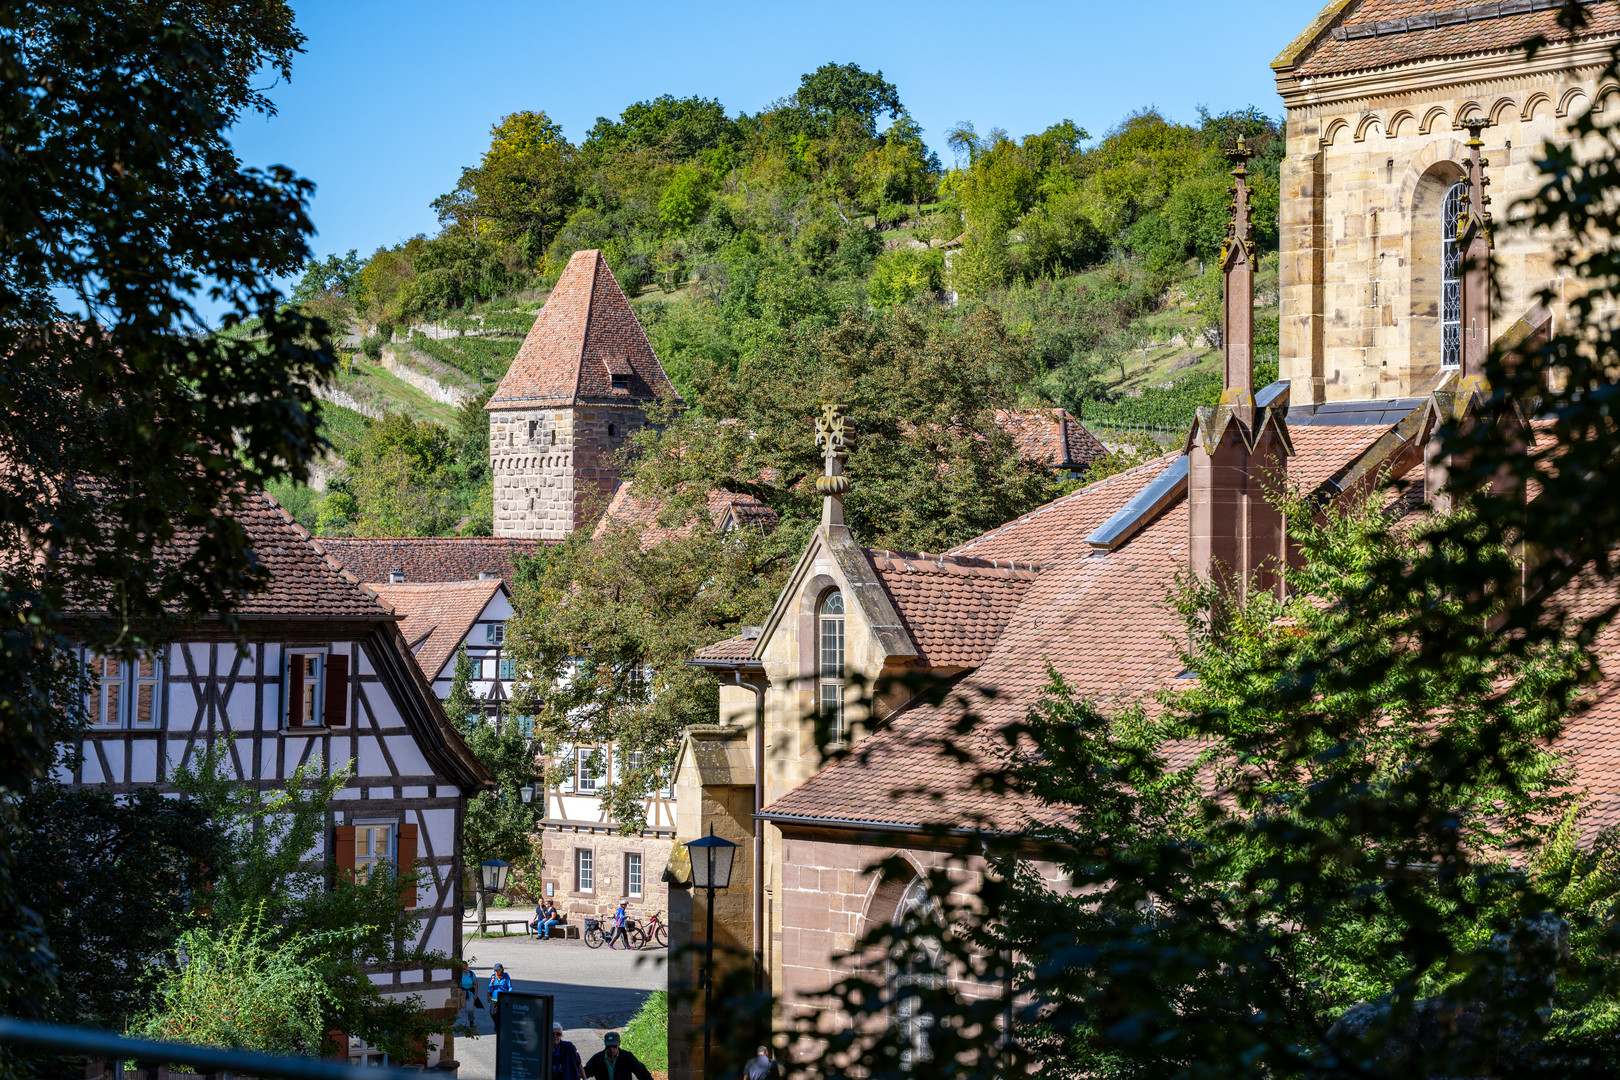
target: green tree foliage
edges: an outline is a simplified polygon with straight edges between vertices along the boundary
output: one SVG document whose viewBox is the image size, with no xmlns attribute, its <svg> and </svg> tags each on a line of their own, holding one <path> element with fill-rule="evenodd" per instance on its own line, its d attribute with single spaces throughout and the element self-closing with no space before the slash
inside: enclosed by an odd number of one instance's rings
<svg viewBox="0 0 1620 1080">
<path fill-rule="evenodd" d="M 165 997 L 153 1023 L 202 1024 L 198 1031 L 250 1030 L 256 1014 L 270 1032 L 305 1031 L 271 1008 L 277 998 L 260 1000 L 250 972 L 275 969 L 285 989 L 264 988 L 264 994 L 303 994 L 311 969 L 324 987 L 316 1031 L 344 1030 L 402 1059 L 429 1034 L 446 1032 L 449 1024 L 432 1020 L 420 996 L 386 1000 L 370 974 L 451 967 L 451 957 L 420 947 L 421 920 L 405 906 L 404 888 L 419 879 L 418 867 L 373 866 L 362 880 L 349 880 L 309 854 L 323 849 L 329 808 L 350 777 L 350 765 L 330 769 L 318 758 L 296 768 L 281 790 L 264 791 L 235 779 L 232 744 L 220 741 L 174 773 L 174 784 L 228 835 L 230 857 L 217 865 L 207 901 L 211 929 L 195 939 L 237 967 L 220 972 L 217 980 L 183 963 L 187 939 L 182 938 Z M 217 1021 L 235 1026 L 209 1029 L 213 1021 L 194 1012 L 213 993 L 235 1012 Z M 270 958 L 264 934 L 272 929 L 283 940 L 282 957 Z"/>
<path fill-rule="evenodd" d="M 369 426 L 351 462 L 353 468 L 350 487 L 357 511 L 351 525 L 354 536 L 439 536 L 455 528 L 460 510 L 455 498 L 456 479 L 450 432 L 429 421 L 419 421 L 401 413 L 389 413 L 380 421 Z"/>
<path fill-rule="evenodd" d="M 42 1005 L 45 1016 L 58 1022 L 122 1030 L 150 1008 L 159 977 L 158 964 L 180 934 L 197 921 L 192 902 L 212 884 L 216 867 L 228 858 L 224 830 L 199 804 L 163 798 L 148 787 L 117 798 L 105 792 L 43 784 L 20 801 L 16 822 L 4 825 L 5 846 L 17 859 L 12 881 L 20 904 L 47 916 L 51 946 L 57 957 L 59 979 Z"/>
<path fill-rule="evenodd" d="M 681 99 L 665 94 L 652 100 L 634 103 L 625 109 L 616 123 L 600 116 L 581 145 L 586 154 L 608 157 L 631 151 L 651 151 L 665 161 L 690 161 L 699 155 L 734 144 L 740 138 L 720 101 L 695 97 Z"/>
<path fill-rule="evenodd" d="M 230 632 L 241 598 L 264 580 L 230 509 L 277 476 L 303 479 L 319 445 L 310 386 L 333 367 L 317 326 L 297 310 L 280 310 L 276 279 L 304 264 L 311 227 L 304 208 L 311 186 L 284 169 L 246 169 L 232 151 L 227 132 L 243 116 L 274 111 L 262 88 L 286 77 L 303 40 L 285 3 L 214 3 L 205 18 L 170 7 L 96 0 L 9 4 L 0 16 L 0 127 L 6 131 L 7 163 L 0 177 L 0 438 L 0 549 L 0 816 L 15 818 L 18 800 L 43 775 L 69 714 L 63 707 L 68 603 L 115 614 L 74 628 L 74 634 L 126 657 L 148 649 L 176 623 L 214 612 Z M 0 1005 L 8 1015 L 37 1015 L 52 1000 L 55 959 L 38 912 L 17 903 L 9 848 L 0 855 Z M 259 318 L 259 340 L 205 335 L 203 297 L 232 325 Z M 193 544 L 184 560 L 167 557 L 180 534 Z"/>
<path fill-rule="evenodd" d="M 611 523 L 599 539 L 581 530 L 547 552 L 542 565 L 516 587 L 515 603 L 520 615 L 509 623 L 506 649 L 515 659 L 523 679 L 513 707 L 534 714 L 547 744 L 619 742 L 621 770 L 617 779 L 600 790 L 613 818 L 632 832 L 644 824 L 643 798 L 669 781 L 681 732 L 694 723 L 711 723 L 719 699 L 713 676 L 686 663 L 695 649 L 736 632 L 743 623 L 767 612 L 807 533 L 801 525 L 768 533 L 753 527 L 721 533 L 709 517 L 705 488 L 690 484 L 673 493 L 661 511 L 658 542 L 651 544 L 645 527 L 629 522 Z"/>
<path fill-rule="evenodd" d="M 293 288 L 290 299 L 294 304 L 302 305 L 305 310 L 324 319 L 338 329 L 346 328 L 348 322 L 362 305 L 361 261 L 356 250 L 352 249 L 345 256 L 329 255 L 325 262 L 312 258 L 306 264 L 303 274 Z"/>
<path fill-rule="evenodd" d="M 481 717 L 482 711 L 478 700 L 471 690 L 472 664 L 467 654 L 465 641 L 456 647 L 455 664 L 450 692 L 443 705 L 447 719 L 460 730 L 465 730 Z"/>
<path fill-rule="evenodd" d="M 526 805 L 521 798 L 521 787 L 536 784 L 536 742 L 528 725 L 515 715 L 486 719 L 481 709 L 470 717 L 462 729 L 469 748 L 495 777 L 499 788 L 491 792 L 481 792 L 468 801 L 462 824 L 462 845 L 465 865 L 472 869 L 487 859 L 503 859 L 526 873 L 538 872 L 540 866 L 536 824 L 545 809 L 544 800 Z M 485 896 L 480 892 L 479 903 L 481 907 Z"/>
<path fill-rule="evenodd" d="M 710 178 L 705 170 L 696 165 L 686 165 L 676 169 L 658 201 L 659 218 L 665 225 L 678 232 L 687 231 L 704 219 L 710 203 Z"/>
<path fill-rule="evenodd" d="M 868 299 L 875 308 L 886 309 L 924 297 L 930 297 L 942 287 L 944 263 L 939 252 L 903 248 L 889 252 L 875 260 L 867 285 Z"/>
<path fill-rule="evenodd" d="M 824 131 L 831 131 L 844 117 L 854 118 L 868 136 L 875 134 L 877 119 L 884 114 L 897 118 L 904 113 L 896 87 L 883 79 L 881 72 L 866 72 L 857 65 L 828 63 L 802 77 L 794 100 L 798 108 L 802 110 Z"/>
</svg>

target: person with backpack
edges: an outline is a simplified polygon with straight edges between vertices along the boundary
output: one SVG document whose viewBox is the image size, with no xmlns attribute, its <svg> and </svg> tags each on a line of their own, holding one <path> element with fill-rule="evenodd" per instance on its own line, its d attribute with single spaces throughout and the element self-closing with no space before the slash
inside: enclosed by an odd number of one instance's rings
<svg viewBox="0 0 1620 1080">
<path fill-rule="evenodd" d="M 499 995 L 512 989 L 511 981 L 502 964 L 496 963 L 487 985 L 488 989 L 489 1011 L 498 1032 L 499 1002 Z"/>
<path fill-rule="evenodd" d="M 476 1018 L 474 1012 L 477 993 L 477 980 L 470 965 L 463 969 L 460 982 L 464 995 L 462 1010 L 465 1014 L 467 1026 L 476 1029 Z"/>
</svg>

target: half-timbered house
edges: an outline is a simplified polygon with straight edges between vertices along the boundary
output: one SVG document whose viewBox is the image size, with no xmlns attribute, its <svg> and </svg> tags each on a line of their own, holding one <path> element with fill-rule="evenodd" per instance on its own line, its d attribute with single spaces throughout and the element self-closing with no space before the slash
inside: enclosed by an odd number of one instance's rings
<svg viewBox="0 0 1620 1080">
<path fill-rule="evenodd" d="M 399 620 L 268 497 L 255 495 L 239 513 L 256 557 L 271 573 L 267 588 L 247 598 L 239 614 L 242 633 L 232 633 L 217 619 L 203 618 L 153 656 L 131 663 L 85 654 L 93 676 L 81 764 L 60 781 L 122 794 L 144 787 L 175 795 L 174 771 L 229 737 L 229 773 L 239 782 L 268 790 L 282 787 L 296 766 L 313 763 L 324 772 L 349 767 L 348 780 L 330 805 L 318 857 L 335 873 L 387 862 L 418 876 L 406 899 L 420 916 L 420 943 L 429 950 L 460 956 L 463 873 L 459 840 L 465 800 L 493 781 L 450 725 L 399 629 Z M 427 1007 L 453 1016 L 455 985 L 450 969 L 375 974 L 388 997 L 420 995 Z M 430 1046 L 428 1064 L 436 1062 L 444 1046 Z"/>
</svg>

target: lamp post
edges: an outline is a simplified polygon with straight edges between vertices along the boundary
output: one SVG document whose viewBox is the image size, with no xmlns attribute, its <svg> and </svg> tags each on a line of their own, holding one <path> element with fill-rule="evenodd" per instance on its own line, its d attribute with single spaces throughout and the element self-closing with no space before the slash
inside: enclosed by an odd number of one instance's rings
<svg viewBox="0 0 1620 1080">
<path fill-rule="evenodd" d="M 706 890 L 706 944 L 703 976 L 704 994 L 704 1031 L 703 1074 L 704 1080 L 709 1080 L 709 1063 L 712 1041 L 712 966 L 714 919 L 714 894 L 716 890 L 728 888 L 737 844 L 714 835 L 711 823 L 708 835 L 685 845 L 689 850 L 698 849 L 692 860 L 693 886 Z"/>
<path fill-rule="evenodd" d="M 505 887 L 511 864 L 506 861 L 498 859 L 490 859 L 479 864 L 478 895 L 478 932 L 481 938 L 485 932 L 486 916 L 486 895 L 499 895 Z"/>
</svg>

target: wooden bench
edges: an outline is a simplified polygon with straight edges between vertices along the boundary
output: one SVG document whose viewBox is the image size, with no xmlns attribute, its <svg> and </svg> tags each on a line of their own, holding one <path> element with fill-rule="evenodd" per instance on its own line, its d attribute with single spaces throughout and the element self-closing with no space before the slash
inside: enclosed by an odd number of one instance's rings
<svg viewBox="0 0 1620 1080">
<path fill-rule="evenodd" d="M 511 934 L 509 927 L 517 926 L 517 934 L 527 933 L 533 937 L 533 931 L 529 929 L 532 922 L 532 916 L 495 915 L 491 912 L 486 912 L 484 923 L 486 931 L 499 928 L 503 934 Z M 552 929 L 552 936 L 567 939 L 580 939 L 583 933 L 579 926 L 569 924 L 565 916 Z M 478 921 L 475 914 L 468 916 L 464 914 L 463 924 L 464 930 L 477 931 Z"/>
</svg>

